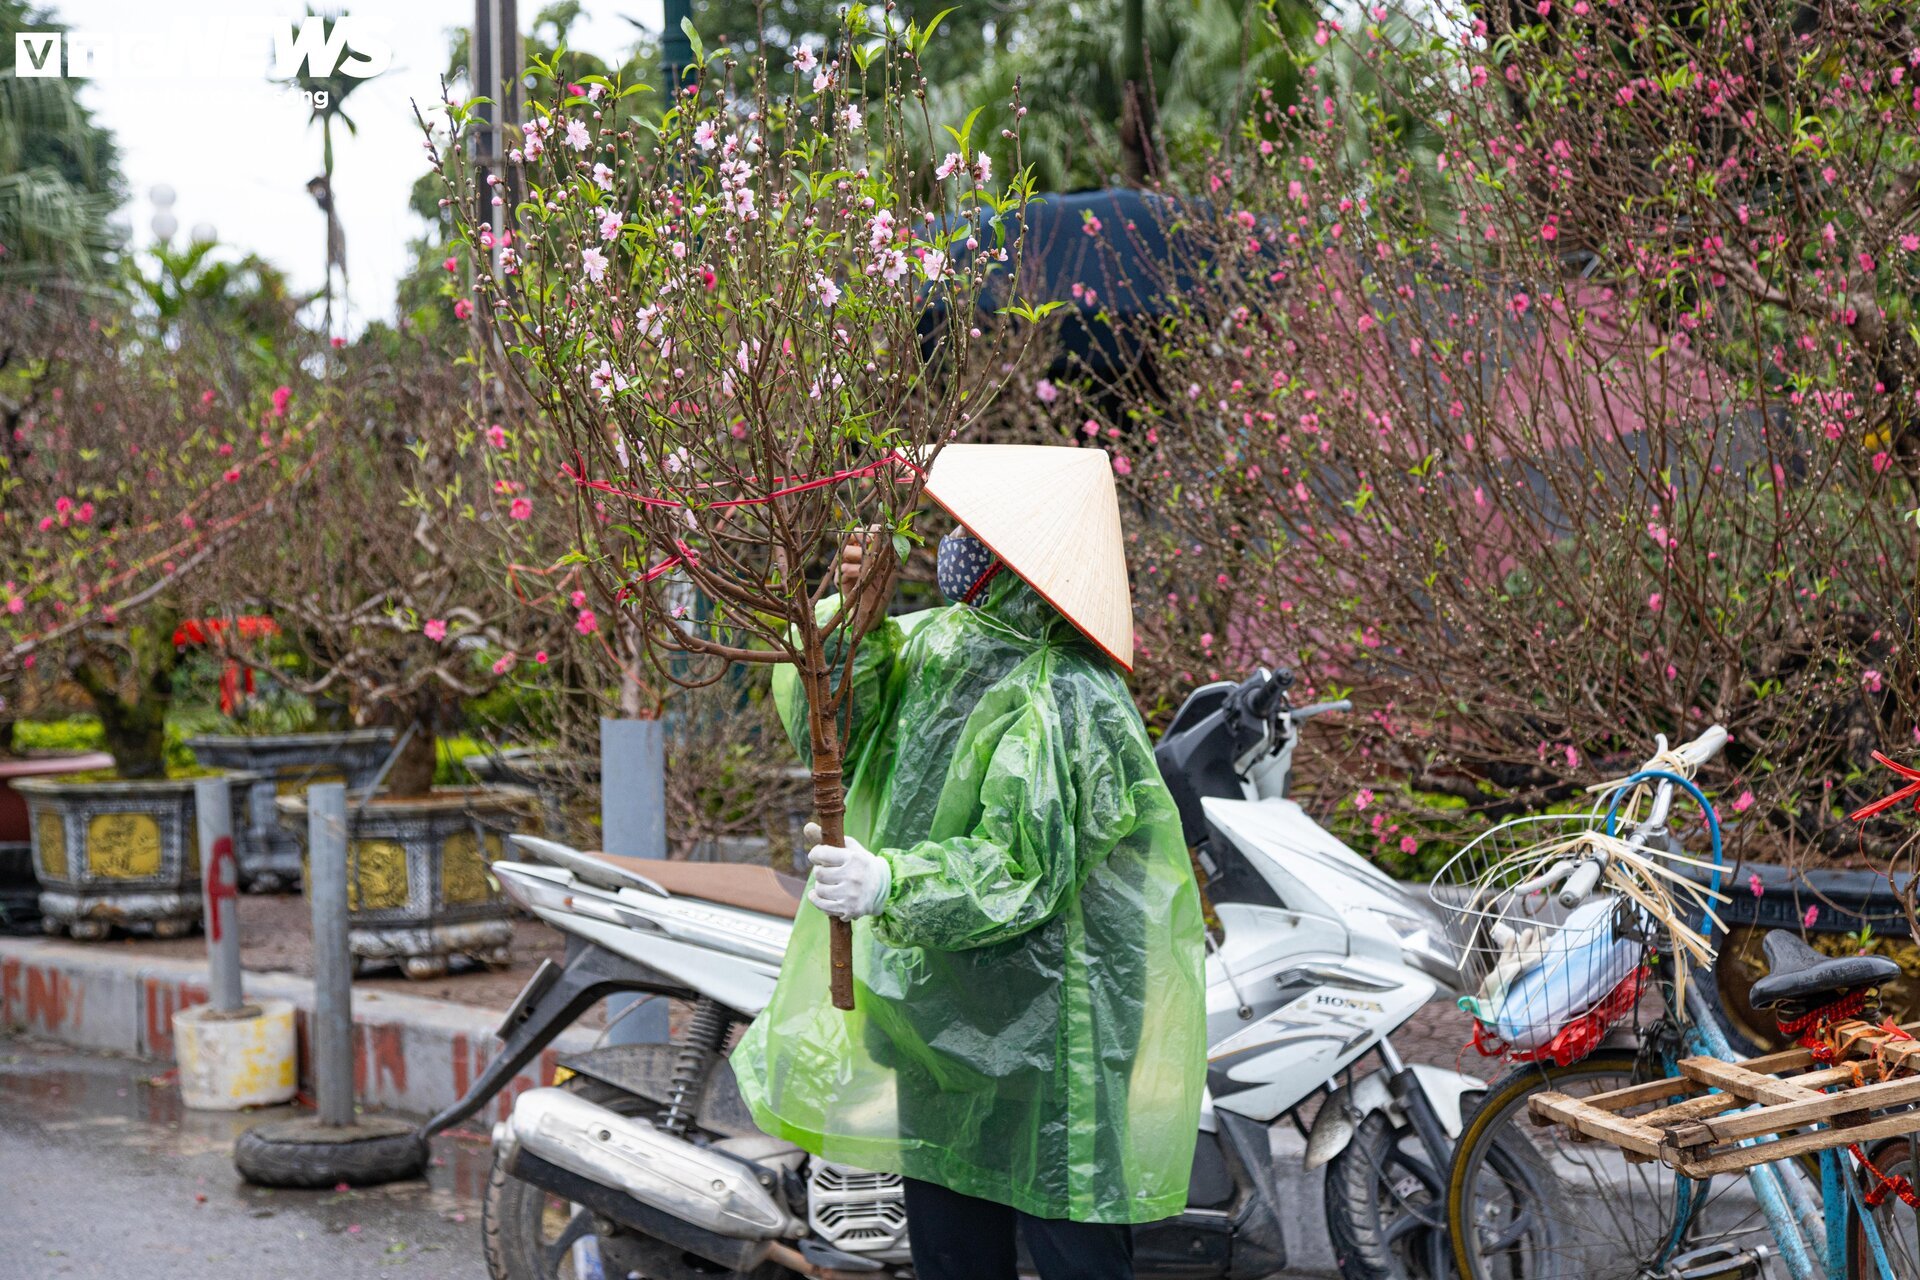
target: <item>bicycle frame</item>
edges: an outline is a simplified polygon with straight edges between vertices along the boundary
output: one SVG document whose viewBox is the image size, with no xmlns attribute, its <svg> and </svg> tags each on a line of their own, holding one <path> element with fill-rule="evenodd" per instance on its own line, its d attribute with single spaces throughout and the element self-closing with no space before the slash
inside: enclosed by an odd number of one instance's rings
<svg viewBox="0 0 1920 1280">
<path fill-rule="evenodd" d="M 1897 1280 L 1873 1215 L 1867 1211 L 1857 1182 L 1841 1159 L 1841 1148 L 1821 1152 L 1822 1188 L 1818 1215 L 1799 1172 L 1783 1164 L 1765 1164 L 1752 1167 L 1745 1175 L 1792 1280 L 1842 1280 L 1848 1273 L 1851 1222 L 1856 1214 L 1881 1280 Z M 1649 781 L 1658 783 L 1647 819 L 1635 825 L 1631 843 L 1641 850 L 1655 833 L 1664 831 L 1675 784 L 1687 790 L 1706 817 L 1713 844 L 1713 875 L 1709 888 L 1718 891 L 1724 857 L 1717 813 L 1697 786 L 1681 775 L 1661 770 L 1645 770 L 1623 781 L 1615 791 L 1605 819 L 1608 834 L 1614 834 L 1620 803 L 1633 786 Z M 1727 1062 L 1740 1062 L 1722 1027 L 1695 987 L 1688 991 L 1680 1016 L 1686 1052 Z M 1676 1178 L 1675 1228 L 1662 1263 L 1680 1247 L 1682 1235 L 1694 1211 L 1695 1189 L 1708 1184 L 1683 1177 Z M 1821 1222 L 1824 1240 L 1810 1243 L 1804 1223 Z M 1668 1076 L 1679 1075 L 1677 1063 L 1669 1054 L 1660 1065 Z M 1709 919 L 1704 925 L 1710 936 L 1713 922 Z"/>
</svg>

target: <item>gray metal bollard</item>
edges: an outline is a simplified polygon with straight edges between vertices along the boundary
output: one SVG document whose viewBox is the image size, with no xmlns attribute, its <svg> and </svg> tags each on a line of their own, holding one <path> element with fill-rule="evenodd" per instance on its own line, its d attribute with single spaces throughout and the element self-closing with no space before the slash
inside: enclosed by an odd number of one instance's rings
<svg viewBox="0 0 1920 1280">
<path fill-rule="evenodd" d="M 410 1121 L 380 1115 L 354 1115 L 354 1047 L 351 1014 L 351 963 L 347 914 L 349 877 L 346 797 L 343 783 L 325 783 L 308 788 L 309 833 L 306 889 L 311 904 L 315 963 L 314 1003 L 309 1023 L 316 1115 L 269 1122 L 243 1132 L 234 1145 L 234 1166 L 248 1181 L 265 1186 L 322 1188 L 339 1184 L 371 1185 L 421 1176 L 428 1164 L 429 1144 Z"/>
<path fill-rule="evenodd" d="M 605 852 L 631 857 L 664 858 L 667 854 L 664 815 L 665 721 L 659 720 L 617 719 L 602 718 L 600 724 L 602 809 L 602 844 Z M 663 997 L 625 994 L 608 997 L 605 1043 L 616 1045 L 653 1044 L 669 1042 L 669 1002 Z"/>
<path fill-rule="evenodd" d="M 231 829 L 230 783 L 224 776 L 198 780 L 195 785 L 195 804 L 202 878 L 203 904 L 210 973 L 209 1004 L 219 1014 L 235 1014 L 243 1007 L 237 903 L 239 876 Z"/>
<path fill-rule="evenodd" d="M 343 1126 L 353 1123 L 353 1058 L 351 1005 L 351 965 L 348 924 L 348 853 L 345 786 L 339 782 L 312 785 L 308 791 L 309 827 L 307 889 L 312 915 L 315 990 L 312 1026 L 312 1062 L 318 1118 L 322 1125 Z"/>
</svg>

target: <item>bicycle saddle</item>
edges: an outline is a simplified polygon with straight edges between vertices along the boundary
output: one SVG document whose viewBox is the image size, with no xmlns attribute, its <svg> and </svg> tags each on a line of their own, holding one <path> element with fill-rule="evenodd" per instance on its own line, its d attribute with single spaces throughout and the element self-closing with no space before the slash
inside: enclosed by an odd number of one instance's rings
<svg viewBox="0 0 1920 1280">
<path fill-rule="evenodd" d="M 1757 1010 L 1788 1004 L 1811 1006 L 1828 1003 L 1852 992 L 1879 985 L 1901 974 L 1900 966 L 1890 958 L 1868 955 L 1829 957 L 1819 954 L 1794 933 L 1779 929 L 1766 934 L 1762 943 L 1769 974 L 1752 985 L 1748 1001 Z"/>
</svg>

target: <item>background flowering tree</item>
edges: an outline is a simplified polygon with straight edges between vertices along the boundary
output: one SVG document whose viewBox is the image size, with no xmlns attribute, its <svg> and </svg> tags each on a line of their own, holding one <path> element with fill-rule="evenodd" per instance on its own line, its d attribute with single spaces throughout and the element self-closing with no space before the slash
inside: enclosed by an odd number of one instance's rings
<svg viewBox="0 0 1920 1280">
<path fill-rule="evenodd" d="M 183 316 L 160 344 L 145 321 L 89 297 L 53 289 L 21 292 L 10 300 L 0 361 L 0 698 L 29 676 L 73 678 L 100 714 L 107 741 L 126 776 L 148 776 L 163 769 L 164 723 L 178 658 L 172 638 L 195 575 L 266 512 L 305 465 L 310 436 L 295 415 L 293 387 L 262 382 L 253 358 L 238 355 L 226 331 Z"/>
<path fill-rule="evenodd" d="M 576 558 L 599 610 L 630 616 L 658 677 L 678 685 L 712 684 L 734 663 L 794 663 L 807 696 L 816 813 L 829 841 L 842 839 L 842 680 L 860 635 L 886 606 L 891 574 L 871 573 L 858 599 L 834 602 L 833 548 L 856 531 L 870 537 L 879 565 L 908 546 L 921 487 L 917 461 L 965 429 L 994 391 L 999 369 L 970 320 L 989 274 L 1018 267 L 1000 215 L 1026 197 L 1016 146 L 1002 160 L 1016 177 L 997 195 L 993 155 L 960 129 L 934 175 L 910 165 L 907 131 L 933 142 L 917 61 L 929 35 L 917 27 L 870 37 L 857 10 L 833 51 L 799 48 L 778 84 L 763 61 L 739 86 L 735 61 L 694 44 L 695 64 L 656 131 L 634 122 L 630 87 L 592 77 L 535 106 L 509 170 L 476 192 L 463 173 L 457 139 L 437 153 L 479 272 L 473 296 L 498 335 L 497 368 L 532 422 L 551 424 L 545 462 L 559 461 L 576 522 Z M 497 500 L 508 519 L 530 517 L 556 477 L 529 473 Z M 835 931 L 836 1002 L 851 1007 L 850 947 L 844 925 Z M 448 105 L 456 134 L 468 122 L 465 108 Z M 504 231 L 490 219 L 494 206 L 512 209 Z"/>
<path fill-rule="evenodd" d="M 1376 8 L 1351 31 L 1322 24 L 1297 106 L 1266 98 L 1201 175 L 1210 199 L 1176 211 L 1202 260 L 1151 327 L 1148 357 L 1116 387 L 1088 388 L 1089 430 L 1113 432 L 1148 518 L 1137 524 L 1148 671 L 1172 686 L 1262 660 L 1292 662 L 1323 693 L 1355 689 L 1363 707 L 1340 789 L 1385 861 L 1411 869 L 1424 851 L 1415 817 L 1440 802 L 1491 815 L 1571 797 L 1606 757 L 1639 758 L 1656 731 L 1685 736 L 1716 720 L 1735 735 L 1716 776 L 1745 851 L 1783 861 L 1856 856 L 1862 845 L 1841 812 L 1880 786 L 1863 775 L 1875 744 L 1914 741 L 1915 361 L 1912 310 L 1920 251 L 1920 152 L 1911 20 L 1899 8 L 1871 3 L 1556 4 L 1422 15 Z"/>
<path fill-rule="evenodd" d="M 531 595 L 502 590 L 493 572 L 495 545 L 480 536 L 474 510 L 492 508 L 485 471 L 466 442 L 475 434 L 466 379 L 437 352 L 406 339 L 368 339 L 335 355 L 331 382 L 315 391 L 324 440 L 271 519 L 227 546 L 203 586 L 208 611 L 272 615 L 297 662 L 288 666 L 262 645 L 229 645 L 232 659 L 264 666 L 279 685 L 310 698 L 340 700 L 357 724 L 391 726 L 405 741 L 385 779 L 387 793 L 406 798 L 430 791 L 438 761 L 438 737 L 459 719 L 462 703 L 550 665 L 567 621 L 559 587 L 536 583 Z"/>
</svg>

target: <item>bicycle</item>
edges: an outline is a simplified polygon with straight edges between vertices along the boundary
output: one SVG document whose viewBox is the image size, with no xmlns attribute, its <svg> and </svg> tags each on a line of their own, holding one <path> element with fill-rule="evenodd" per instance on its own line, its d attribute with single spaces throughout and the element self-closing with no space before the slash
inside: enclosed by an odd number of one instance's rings
<svg viewBox="0 0 1920 1280">
<path fill-rule="evenodd" d="M 1657 1111 L 1666 1117 L 1690 1093 L 1700 1114 L 1699 1087 L 1682 1081 L 1681 1060 L 1695 1056 L 1739 1064 L 1719 1014 L 1692 973 L 1709 968 L 1724 866 L 1718 816 L 1691 776 L 1725 745 L 1726 732 L 1715 726 L 1694 742 L 1669 751 L 1663 737 L 1653 758 L 1628 778 L 1607 784 L 1592 814 L 1537 816 L 1501 825 L 1467 846 L 1436 879 L 1435 899 L 1453 918 L 1469 956 L 1488 977 L 1470 1005 L 1481 1050 L 1513 1060 L 1515 1068 L 1491 1085 L 1465 1124 L 1449 1171 L 1447 1216 L 1459 1273 L 1474 1280 L 1920 1280 L 1920 1238 L 1908 1178 L 1916 1164 L 1910 1137 L 1751 1165 L 1738 1176 L 1690 1177 L 1653 1156 L 1541 1121 L 1537 1113 L 1584 1114 L 1601 1102 L 1628 1125 Z M 1872 1013 L 1872 989 L 1899 971 L 1883 957 L 1822 958 L 1789 933 L 1775 933 L 1765 943 L 1771 972 L 1755 988 L 1755 1003 L 1776 1008 L 1784 1027 L 1809 1039 L 1846 1016 Z M 1713 848 L 1710 862 L 1687 855 L 1668 826 L 1676 794 L 1698 806 Z"/>
</svg>

